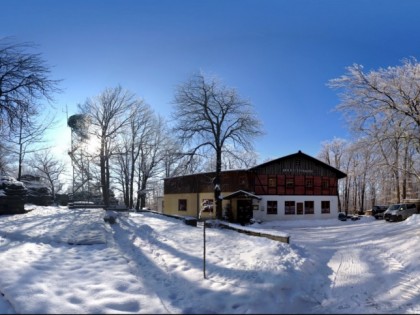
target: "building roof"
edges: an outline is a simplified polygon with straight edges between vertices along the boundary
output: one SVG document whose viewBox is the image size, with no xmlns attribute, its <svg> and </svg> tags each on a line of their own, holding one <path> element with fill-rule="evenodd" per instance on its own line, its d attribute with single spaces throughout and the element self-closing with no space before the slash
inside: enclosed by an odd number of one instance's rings
<svg viewBox="0 0 420 315">
<path fill-rule="evenodd" d="M 208 172 L 201 172 L 189 174 L 175 176 L 169 177 L 165 177 L 165 179 L 169 179 L 184 178 L 189 176 L 193 177 L 194 176 L 214 176 L 216 172 L 214 171 L 210 171 Z M 237 172 L 245 172 L 249 170 L 247 169 L 230 169 L 228 170 L 222 170 L 222 173 Z"/>
<path fill-rule="evenodd" d="M 239 190 L 237 191 L 232 193 L 228 195 L 223 197 L 222 199 L 228 199 L 240 197 L 247 197 L 249 198 L 261 200 L 262 198 L 252 193 L 243 190 Z"/>
<path fill-rule="evenodd" d="M 324 168 L 328 169 L 336 174 L 338 179 L 347 177 L 347 174 L 339 170 L 324 162 L 304 153 L 300 150 L 296 153 L 292 154 L 275 159 L 268 161 L 250 168 L 246 169 L 240 169 L 222 170 L 222 173 L 235 172 L 243 172 L 255 170 L 259 168 L 267 166 L 271 164 L 274 164 L 287 159 L 299 157 L 303 157 L 316 163 Z M 184 178 L 190 176 L 192 177 L 197 176 L 215 176 L 215 170 L 210 172 L 197 173 L 191 174 L 183 175 L 172 177 L 166 177 L 166 179 Z"/>
<path fill-rule="evenodd" d="M 271 164 L 277 163 L 280 161 L 292 158 L 301 157 L 303 157 L 313 161 L 313 162 L 322 166 L 328 169 L 337 174 L 338 179 L 344 178 L 348 175 L 330 165 L 315 158 L 300 151 L 300 150 L 296 153 L 292 154 L 272 160 L 263 163 L 250 168 L 249 169 L 249 170 L 253 170 L 270 165 Z"/>
</svg>

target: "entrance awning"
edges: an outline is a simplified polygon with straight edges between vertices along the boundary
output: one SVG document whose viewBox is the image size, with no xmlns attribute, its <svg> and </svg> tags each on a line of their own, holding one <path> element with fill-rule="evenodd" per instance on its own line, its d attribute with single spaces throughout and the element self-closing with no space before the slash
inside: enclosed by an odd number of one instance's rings
<svg viewBox="0 0 420 315">
<path fill-rule="evenodd" d="M 261 200 L 262 198 L 249 192 L 243 190 L 239 190 L 235 192 L 223 197 L 222 199 L 224 200 L 228 200 L 234 198 L 249 198 L 254 199 Z"/>
</svg>

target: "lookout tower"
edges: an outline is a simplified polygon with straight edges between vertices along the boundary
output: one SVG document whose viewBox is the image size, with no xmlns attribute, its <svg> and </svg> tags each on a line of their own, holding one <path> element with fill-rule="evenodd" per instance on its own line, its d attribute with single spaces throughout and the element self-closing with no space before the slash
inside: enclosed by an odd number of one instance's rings
<svg viewBox="0 0 420 315">
<path fill-rule="evenodd" d="M 89 139 L 89 120 L 87 116 L 80 114 L 69 116 L 67 124 L 71 129 L 71 148 L 68 153 L 71 159 L 73 172 L 72 191 L 72 201 L 79 201 L 83 199 L 85 201 L 90 201 L 91 197 L 91 183 L 92 178 L 90 168 L 90 164 L 92 157 L 87 150 L 87 143 Z"/>
</svg>

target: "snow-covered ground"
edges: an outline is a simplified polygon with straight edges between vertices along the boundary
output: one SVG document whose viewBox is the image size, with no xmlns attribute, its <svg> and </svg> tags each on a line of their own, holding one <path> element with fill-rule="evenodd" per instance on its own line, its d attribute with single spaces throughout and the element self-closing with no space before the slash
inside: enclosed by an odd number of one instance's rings
<svg viewBox="0 0 420 315">
<path fill-rule="evenodd" d="M 204 265 L 204 227 L 199 223 L 197 227 L 185 225 L 183 221 L 152 213 L 106 212 L 100 209 L 74 209 L 31 206 L 33 210 L 23 215 L 0 215 L 0 313 L 12 314 L 19 313 L 146 313 L 150 314 L 259 313 L 420 313 L 420 215 L 415 215 L 403 222 L 391 223 L 363 216 L 359 221 L 340 221 L 336 219 L 257 223 L 247 227 L 266 233 L 290 235 L 290 244 L 220 228 L 205 228 L 206 256 Z M 106 214 L 117 214 L 117 222 L 111 225 L 102 220 Z"/>
</svg>

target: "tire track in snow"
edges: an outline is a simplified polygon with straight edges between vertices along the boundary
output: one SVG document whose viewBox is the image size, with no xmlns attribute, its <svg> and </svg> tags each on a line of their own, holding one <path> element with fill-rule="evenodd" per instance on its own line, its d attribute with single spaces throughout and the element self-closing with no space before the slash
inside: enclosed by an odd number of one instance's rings
<svg viewBox="0 0 420 315">
<path fill-rule="evenodd" d="M 362 302 L 359 281 L 362 276 L 369 276 L 370 273 L 368 264 L 362 260 L 362 256 L 363 250 L 359 248 L 350 248 L 348 249 L 340 250 L 336 252 L 328 263 L 328 265 L 334 273 L 330 276 L 331 282 L 330 299 L 335 301 L 337 309 L 342 311 L 356 308 L 360 308 Z"/>
<path fill-rule="evenodd" d="M 415 273 L 408 271 L 402 261 L 388 252 L 382 250 L 371 244 L 355 248 L 338 250 L 332 257 L 328 264 L 333 272 L 330 276 L 331 282 L 331 291 L 328 299 L 323 302 L 323 307 L 333 307 L 333 312 L 342 313 L 356 313 L 367 308 L 372 308 L 372 312 L 393 312 L 410 309 L 413 300 L 418 300 L 420 295 L 419 272 Z M 379 289 L 369 292 L 359 283 L 362 278 L 366 279 L 361 283 L 366 283 L 368 287 Z M 380 277 L 383 273 L 383 270 L 387 270 L 389 275 L 389 279 L 384 279 Z M 371 285 L 374 280 L 377 284 Z M 415 313 L 419 310 L 413 310 Z"/>
<path fill-rule="evenodd" d="M 395 273 L 399 274 L 399 281 L 393 284 L 389 291 L 389 296 L 394 296 L 397 300 L 401 300 L 402 302 L 409 301 L 420 298 L 420 293 L 419 272 L 417 272 L 417 276 L 413 276 L 412 273 L 407 272 L 407 268 L 401 260 L 391 254 L 385 252 L 381 252 L 380 256 L 382 256 L 390 273 Z M 412 303 L 408 302 L 408 306 Z"/>
</svg>

